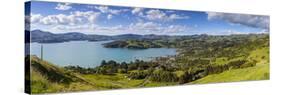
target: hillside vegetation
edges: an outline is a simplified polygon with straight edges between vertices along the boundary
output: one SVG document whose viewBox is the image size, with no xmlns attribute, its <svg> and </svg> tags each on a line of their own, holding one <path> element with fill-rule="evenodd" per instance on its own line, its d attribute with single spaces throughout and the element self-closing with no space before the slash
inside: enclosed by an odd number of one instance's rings
<svg viewBox="0 0 281 95">
<path fill-rule="evenodd" d="M 184 84 L 196 84 L 207 83 L 228 82 L 254 80 L 268 80 L 270 75 L 269 68 L 269 34 L 249 34 L 247 35 L 229 35 L 217 36 L 203 35 L 179 36 L 166 38 L 148 39 L 136 39 L 118 40 L 104 44 L 105 47 L 110 48 L 124 48 L 137 49 L 158 48 L 162 47 L 169 48 L 177 48 L 177 55 L 164 57 L 157 57 L 150 61 L 137 60 L 129 62 L 117 62 L 113 60 L 103 60 L 100 64 L 100 66 L 87 68 L 76 66 L 69 66 L 61 67 L 53 65 L 49 62 L 42 60 L 35 56 L 28 56 L 27 59 L 31 61 L 31 79 L 32 93 L 59 92 L 72 91 L 91 90 L 114 89 L 141 87 L 149 87 Z"/>
<path fill-rule="evenodd" d="M 249 62 L 251 60 L 256 60 L 257 63 L 256 66 L 247 68 L 230 70 L 219 74 L 210 75 L 196 81 L 192 82 L 192 84 L 196 84 L 201 83 L 199 84 L 205 83 L 230 82 L 242 81 L 257 80 L 265 80 L 269 79 L 270 70 L 269 69 L 269 48 L 267 47 L 265 48 L 263 48 L 252 51 L 249 57 L 248 58 Z"/>
<path fill-rule="evenodd" d="M 98 90 L 114 89 L 123 88 L 141 87 L 160 86 L 164 86 L 166 85 L 177 84 L 168 82 L 164 83 L 148 81 L 143 79 L 140 79 L 136 80 L 128 78 L 126 74 L 105 75 L 99 74 L 86 74 L 78 73 L 74 71 L 64 69 L 49 62 L 40 60 L 38 57 L 34 56 L 29 56 L 25 59 L 30 60 L 31 64 L 31 76 L 30 80 L 31 84 L 31 93 L 35 94 L 38 93 L 49 93 L 62 92 L 77 91 Z"/>
<path fill-rule="evenodd" d="M 46 61 L 42 61 L 42 60 L 35 56 L 30 56 L 26 58 L 28 59 L 26 60 L 30 60 L 31 64 L 30 63 L 31 68 L 30 70 L 31 76 L 30 80 L 31 84 L 31 93 L 38 93 L 57 92 L 63 92 L 70 91 L 96 89 L 94 85 L 94 84 L 88 82 L 77 74 L 70 72 L 67 71 Z"/>
</svg>

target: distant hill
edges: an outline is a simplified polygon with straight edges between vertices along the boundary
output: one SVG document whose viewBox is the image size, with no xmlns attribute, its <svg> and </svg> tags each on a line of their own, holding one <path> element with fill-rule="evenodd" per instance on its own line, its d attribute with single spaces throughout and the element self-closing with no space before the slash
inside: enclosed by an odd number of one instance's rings
<svg viewBox="0 0 281 95">
<path fill-rule="evenodd" d="M 142 49 L 153 48 L 157 48 L 166 47 L 168 46 L 163 46 L 162 43 L 158 42 L 160 43 L 144 40 L 139 41 L 137 40 L 128 40 L 124 41 L 114 41 L 107 43 L 103 44 L 104 47 L 109 48 L 122 48 L 137 49 Z"/>
<path fill-rule="evenodd" d="M 55 43 L 71 41 L 82 41 L 86 40 L 91 41 L 108 40 L 109 40 L 112 38 L 108 36 L 98 35 L 88 35 L 81 33 L 76 32 L 66 33 L 55 34 L 50 32 L 38 30 L 34 30 L 32 31 L 26 31 L 24 32 L 30 33 L 31 40 L 30 42 L 47 43 Z"/>
<path fill-rule="evenodd" d="M 56 34 L 46 31 L 38 30 L 35 30 L 31 31 L 25 31 L 26 33 L 26 38 L 28 33 L 29 35 L 30 33 L 30 42 L 47 43 L 56 43 L 72 41 L 98 41 L 115 40 L 120 40 L 137 39 L 159 39 L 172 37 L 173 36 L 161 35 L 153 35 L 155 34 L 145 35 L 130 34 L 126 34 L 111 36 L 103 35 L 85 34 L 77 32 L 63 33 Z M 28 40 L 27 42 L 29 42 Z"/>
</svg>

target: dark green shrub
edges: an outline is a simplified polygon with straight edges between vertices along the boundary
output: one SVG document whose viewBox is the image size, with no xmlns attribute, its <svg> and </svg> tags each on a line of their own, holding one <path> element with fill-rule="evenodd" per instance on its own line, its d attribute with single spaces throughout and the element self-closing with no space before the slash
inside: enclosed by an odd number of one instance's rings
<svg viewBox="0 0 281 95">
<path fill-rule="evenodd" d="M 150 78 L 152 81 L 161 82 L 177 82 L 178 80 L 178 79 L 177 75 L 171 72 L 167 71 L 160 70 L 158 71 L 153 72 Z"/>
</svg>

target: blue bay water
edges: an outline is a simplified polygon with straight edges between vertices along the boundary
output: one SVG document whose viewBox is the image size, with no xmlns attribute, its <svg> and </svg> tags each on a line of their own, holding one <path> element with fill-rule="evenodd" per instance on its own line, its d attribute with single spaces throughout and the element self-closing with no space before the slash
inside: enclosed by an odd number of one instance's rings
<svg viewBox="0 0 281 95">
<path fill-rule="evenodd" d="M 175 55 L 176 53 L 176 49 L 170 48 L 157 48 L 141 49 L 137 49 L 115 48 L 105 48 L 101 45 L 104 43 L 111 42 L 109 41 L 100 41 L 96 42 L 80 41 L 70 41 L 72 42 L 56 43 L 48 43 L 44 44 L 38 43 L 31 43 L 30 48 L 30 52 L 32 55 L 36 55 L 40 58 L 40 53 L 41 45 L 43 45 L 43 59 L 53 63 L 54 64 L 61 66 L 74 65 L 78 65 L 84 67 L 92 67 L 99 66 L 102 60 L 114 60 L 118 62 L 128 62 L 133 61 L 136 59 L 146 60 L 150 60 L 154 57 L 166 56 L 171 55 Z"/>
</svg>

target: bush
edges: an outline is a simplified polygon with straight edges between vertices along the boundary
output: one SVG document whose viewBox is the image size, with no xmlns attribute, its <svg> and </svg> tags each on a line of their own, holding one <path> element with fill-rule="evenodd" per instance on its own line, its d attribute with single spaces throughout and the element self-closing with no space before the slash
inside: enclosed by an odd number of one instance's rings
<svg viewBox="0 0 281 95">
<path fill-rule="evenodd" d="M 150 74 L 146 71 L 139 71 L 135 72 L 131 72 L 128 77 L 134 79 L 144 79 L 145 78 Z"/>
<path fill-rule="evenodd" d="M 167 71 L 159 70 L 161 71 L 157 71 L 153 72 L 150 78 L 152 81 L 161 82 L 174 82 L 178 81 L 178 79 L 177 75 L 171 72 Z"/>
<path fill-rule="evenodd" d="M 185 73 L 181 76 L 179 78 L 179 83 L 181 84 L 190 82 L 198 79 L 203 77 L 207 76 L 206 70 L 196 70 L 198 71 L 188 72 L 190 71 L 185 71 Z"/>
<path fill-rule="evenodd" d="M 103 60 L 101 64 L 101 66 L 95 68 L 96 72 L 96 73 L 101 74 L 112 74 L 117 73 L 120 66 L 121 65 L 116 62 L 112 60 L 111 60 L 107 62 Z"/>
<path fill-rule="evenodd" d="M 118 73 L 126 73 L 129 72 L 125 69 L 118 69 Z"/>
<path fill-rule="evenodd" d="M 241 66 L 240 68 L 246 68 L 256 66 L 256 62 L 248 62 L 242 65 Z"/>
<path fill-rule="evenodd" d="M 192 77 L 193 77 L 190 73 L 186 71 L 183 75 L 179 77 L 179 83 L 182 84 L 187 83 L 192 81 Z"/>
<path fill-rule="evenodd" d="M 227 64 L 228 65 L 230 66 L 228 67 L 232 67 L 234 69 L 242 68 L 241 67 L 245 62 L 246 64 L 246 60 L 238 60 L 236 61 L 232 61 Z"/>
</svg>

